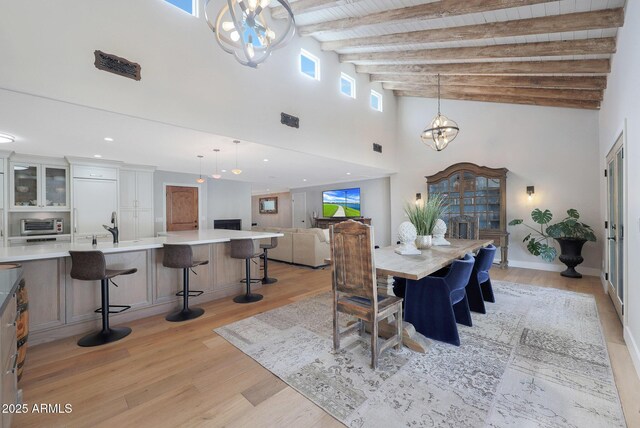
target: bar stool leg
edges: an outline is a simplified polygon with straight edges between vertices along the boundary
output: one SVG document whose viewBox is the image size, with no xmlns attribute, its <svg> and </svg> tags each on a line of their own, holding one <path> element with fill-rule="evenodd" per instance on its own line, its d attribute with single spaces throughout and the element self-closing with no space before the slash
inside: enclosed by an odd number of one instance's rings
<svg viewBox="0 0 640 428">
<path fill-rule="evenodd" d="M 251 294 L 251 280 L 250 263 L 250 259 L 247 257 L 245 266 L 246 274 L 246 294 L 237 296 L 233 300 L 237 303 L 250 303 L 259 301 L 263 299 L 263 296 L 259 294 Z"/>
<path fill-rule="evenodd" d="M 277 278 L 269 278 L 268 275 L 268 250 L 265 248 L 263 252 L 264 274 L 264 275 L 262 279 L 262 284 L 272 284 L 277 282 Z"/>
<path fill-rule="evenodd" d="M 200 308 L 189 308 L 188 300 L 189 296 L 189 269 L 184 267 L 183 272 L 183 307 L 181 311 L 174 312 L 170 314 L 165 317 L 166 320 L 172 322 L 179 322 L 194 319 L 200 317 L 204 313 L 204 309 Z"/>
<path fill-rule="evenodd" d="M 109 324 L 109 279 L 101 279 L 101 300 L 102 330 L 99 332 L 89 334 L 80 339 L 77 344 L 83 347 L 89 347 L 98 346 L 117 341 L 129 335 L 132 330 L 127 327 L 115 327 L 111 328 Z"/>
</svg>

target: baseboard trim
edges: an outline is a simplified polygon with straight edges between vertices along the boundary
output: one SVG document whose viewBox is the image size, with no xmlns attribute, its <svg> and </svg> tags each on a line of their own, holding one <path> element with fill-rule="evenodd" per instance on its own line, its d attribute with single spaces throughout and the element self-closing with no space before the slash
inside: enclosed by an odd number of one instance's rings
<svg viewBox="0 0 640 428">
<path fill-rule="evenodd" d="M 635 369 L 638 376 L 640 377 L 640 351 L 628 327 L 629 326 L 625 326 L 623 330 L 623 336 L 628 349 Z"/>
<path fill-rule="evenodd" d="M 530 262 L 513 260 L 509 260 L 509 267 L 513 267 L 546 271 L 557 272 L 561 272 L 567 268 L 563 265 L 548 263 Z M 577 270 L 584 275 L 600 277 L 601 275 L 601 270 L 596 268 L 582 267 L 578 265 Z"/>
</svg>

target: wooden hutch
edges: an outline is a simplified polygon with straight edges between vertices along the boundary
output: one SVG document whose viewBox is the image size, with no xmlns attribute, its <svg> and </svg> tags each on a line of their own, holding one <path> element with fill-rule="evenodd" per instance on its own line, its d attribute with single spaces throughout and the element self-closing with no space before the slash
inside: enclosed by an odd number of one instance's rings
<svg viewBox="0 0 640 428">
<path fill-rule="evenodd" d="M 448 224 L 451 217 L 461 215 L 475 216 L 479 218 L 479 233 L 481 239 L 493 239 L 496 246 L 500 246 L 501 256 L 500 266 L 504 268 L 508 266 L 508 238 L 506 214 L 506 180 L 508 169 L 504 168 L 491 168 L 464 162 L 452 165 L 444 170 L 430 176 L 426 176 L 428 192 L 429 195 L 440 194 L 444 197 L 446 205 L 443 220 Z"/>
</svg>

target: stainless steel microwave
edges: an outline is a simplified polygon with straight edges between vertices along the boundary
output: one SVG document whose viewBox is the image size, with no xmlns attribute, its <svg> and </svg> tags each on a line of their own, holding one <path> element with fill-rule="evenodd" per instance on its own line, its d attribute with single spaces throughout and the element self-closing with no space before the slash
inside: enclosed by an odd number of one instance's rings
<svg viewBox="0 0 640 428">
<path fill-rule="evenodd" d="M 64 222 L 62 218 L 48 218 L 44 219 L 21 219 L 20 233 L 22 236 L 39 235 L 45 235 L 62 234 L 64 229 Z"/>
</svg>

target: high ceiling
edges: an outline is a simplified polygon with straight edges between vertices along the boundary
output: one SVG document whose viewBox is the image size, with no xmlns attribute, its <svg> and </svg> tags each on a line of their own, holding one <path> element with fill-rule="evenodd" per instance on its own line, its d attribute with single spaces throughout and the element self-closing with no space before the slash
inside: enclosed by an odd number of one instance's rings
<svg viewBox="0 0 640 428">
<path fill-rule="evenodd" d="M 384 87 L 401 96 L 433 98 L 437 96 L 437 74 L 441 75 L 441 98 L 593 109 L 600 107 L 612 56 L 616 48 L 617 29 L 623 25 L 625 0 L 440 0 L 298 0 L 291 2 L 299 34 L 316 38 L 323 49 L 337 52 L 341 61 L 355 64 L 357 73 L 369 73 L 371 81 L 382 82 Z M 274 18 L 284 17 L 282 6 L 271 8 Z"/>
</svg>

